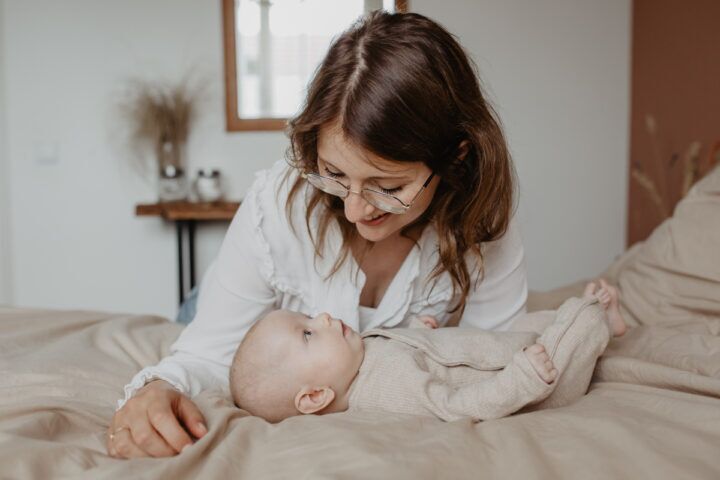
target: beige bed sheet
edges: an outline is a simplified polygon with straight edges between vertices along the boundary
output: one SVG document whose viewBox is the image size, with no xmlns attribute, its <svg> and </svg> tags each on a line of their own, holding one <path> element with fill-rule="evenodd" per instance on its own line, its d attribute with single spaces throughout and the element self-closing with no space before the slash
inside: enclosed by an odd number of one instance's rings
<svg viewBox="0 0 720 480">
<path fill-rule="evenodd" d="M 635 328 L 612 342 L 597 367 L 587 395 L 570 406 L 474 424 L 469 420 L 446 423 L 429 418 L 381 414 L 337 414 L 321 417 L 296 417 L 275 425 L 245 415 L 218 392 L 205 392 L 195 399 L 206 416 L 210 430 L 207 436 L 177 457 L 160 459 L 116 460 L 106 456 L 104 434 L 124 384 L 140 367 L 158 362 L 182 327 L 157 317 L 82 312 L 0 308 L 0 479 L 104 478 L 190 479 L 353 478 L 425 478 L 720 479 L 720 208 L 720 168 L 716 170 L 692 190 L 671 219 L 665 222 L 645 244 L 634 247 L 604 274 L 622 290 L 624 311 Z M 578 290 L 581 284 L 529 299 L 533 309 L 553 307 Z"/>
<path fill-rule="evenodd" d="M 599 365 L 589 392 L 581 401 L 567 407 L 474 424 L 467 420 L 448 423 L 426 418 L 394 415 L 338 414 L 321 417 L 297 417 L 275 425 L 247 416 L 219 392 L 206 392 L 195 398 L 208 420 L 210 433 L 181 455 L 165 459 L 115 460 L 105 454 L 104 433 L 124 383 L 139 367 L 158 361 L 181 328 L 158 317 L 112 315 L 99 313 L 4 309 L 0 310 L 0 478 L 91 478 L 207 479 L 214 478 L 520 478 L 715 478 L 720 478 L 720 335 L 720 319 L 686 324 L 681 328 L 639 327 L 613 343 Z"/>
</svg>

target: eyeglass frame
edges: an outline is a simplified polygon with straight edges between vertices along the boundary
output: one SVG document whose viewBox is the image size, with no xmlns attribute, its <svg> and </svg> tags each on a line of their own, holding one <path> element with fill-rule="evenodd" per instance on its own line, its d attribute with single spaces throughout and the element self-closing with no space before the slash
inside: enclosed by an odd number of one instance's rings
<svg viewBox="0 0 720 480">
<path fill-rule="evenodd" d="M 327 192 L 319 188 L 310 182 L 309 182 L 313 187 L 330 195 L 335 196 L 344 200 L 348 197 L 350 193 L 354 193 L 358 195 L 373 206 L 388 213 L 399 214 L 404 214 L 409 210 L 420 195 L 427 187 L 435 176 L 435 172 L 431 172 L 430 176 L 426 180 L 420 189 L 408 204 L 398 198 L 394 195 L 389 194 L 368 188 L 363 188 L 358 192 L 353 190 L 335 178 L 327 177 L 314 172 L 308 173 L 304 172 L 300 174 L 306 181 L 310 175 L 324 180 L 329 180 L 336 183 L 345 189 L 346 194 L 343 196 Z M 404 210 L 404 211 L 400 213 L 390 212 L 376 205 L 368 200 L 362 193 L 363 191 L 367 191 L 393 199 L 399 202 Z"/>
</svg>

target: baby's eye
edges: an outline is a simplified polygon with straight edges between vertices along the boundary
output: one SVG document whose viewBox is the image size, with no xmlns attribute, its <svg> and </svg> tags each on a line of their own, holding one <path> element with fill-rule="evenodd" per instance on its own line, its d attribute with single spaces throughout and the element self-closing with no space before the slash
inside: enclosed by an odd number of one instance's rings
<svg viewBox="0 0 720 480">
<path fill-rule="evenodd" d="M 308 338 L 312 335 L 312 331 L 306 329 L 304 330 L 303 331 L 303 335 L 305 340 L 307 341 Z"/>
</svg>

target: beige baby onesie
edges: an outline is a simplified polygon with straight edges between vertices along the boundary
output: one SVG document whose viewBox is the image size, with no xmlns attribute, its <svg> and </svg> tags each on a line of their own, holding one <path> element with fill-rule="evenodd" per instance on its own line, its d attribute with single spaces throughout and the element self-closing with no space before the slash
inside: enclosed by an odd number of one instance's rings
<svg viewBox="0 0 720 480">
<path fill-rule="evenodd" d="M 569 404 L 586 393 L 598 357 L 604 352 L 610 337 L 605 311 L 595 299 L 570 298 L 555 312 L 546 312 L 554 318 L 542 334 L 533 332 L 491 332 L 469 328 L 413 329 L 373 329 L 363 333 L 365 356 L 357 377 L 349 391 L 349 411 L 373 410 L 438 417 L 446 422 L 470 416 L 475 421 L 504 417 L 531 405 L 528 409 L 552 408 Z M 559 377 L 551 384 L 545 383 L 535 371 L 522 350 L 535 342 L 543 344 L 559 373 Z"/>
</svg>

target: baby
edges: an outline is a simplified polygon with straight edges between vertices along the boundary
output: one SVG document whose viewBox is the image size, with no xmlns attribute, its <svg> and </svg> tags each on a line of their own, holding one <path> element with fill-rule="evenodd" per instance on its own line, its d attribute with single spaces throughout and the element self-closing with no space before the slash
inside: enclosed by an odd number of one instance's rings
<svg viewBox="0 0 720 480">
<path fill-rule="evenodd" d="M 621 335 L 627 330 L 618 307 L 618 292 L 602 280 L 599 285 L 589 283 L 582 299 L 570 298 L 555 312 L 539 313 L 547 326 L 542 332 L 495 332 L 466 328 L 419 328 L 373 329 L 360 335 L 341 321 L 325 313 L 312 318 L 299 313 L 281 310 L 271 312 L 253 326 L 237 349 L 230 372 L 230 385 L 235 405 L 274 423 L 298 414 L 323 414 L 347 411 L 378 411 L 433 416 L 448 421 L 469 417 L 476 421 L 502 417 L 520 411 L 559 407 L 574 401 L 586 393 L 598 357 L 603 353 L 611 336 Z"/>
</svg>

